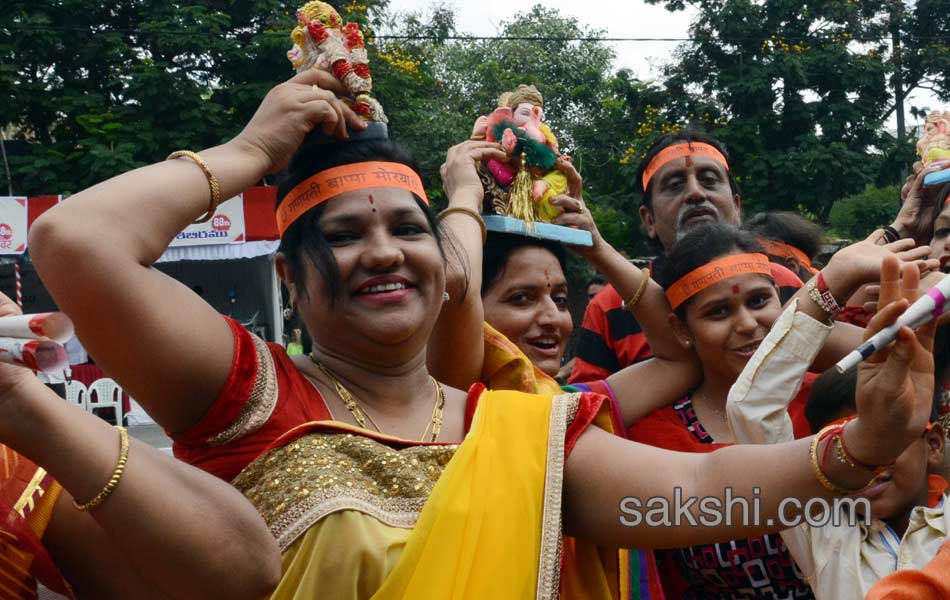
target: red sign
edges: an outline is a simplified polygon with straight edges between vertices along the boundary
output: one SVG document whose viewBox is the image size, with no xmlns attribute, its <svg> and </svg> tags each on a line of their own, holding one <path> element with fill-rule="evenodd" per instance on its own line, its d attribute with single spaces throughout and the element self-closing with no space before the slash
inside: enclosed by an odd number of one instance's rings
<svg viewBox="0 0 950 600">
<path fill-rule="evenodd" d="M 226 231 L 230 230 L 231 226 L 231 220 L 225 215 L 215 215 L 212 220 L 212 228 L 217 231 Z"/>
</svg>

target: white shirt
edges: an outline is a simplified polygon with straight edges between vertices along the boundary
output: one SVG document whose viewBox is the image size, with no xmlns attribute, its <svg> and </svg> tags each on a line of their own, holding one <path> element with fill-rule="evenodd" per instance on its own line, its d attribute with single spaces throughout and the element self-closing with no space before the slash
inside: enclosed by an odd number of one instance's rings
<svg viewBox="0 0 950 600">
<path fill-rule="evenodd" d="M 819 600 L 862 600 L 877 580 L 899 569 L 922 567 L 932 559 L 950 531 L 950 516 L 943 501 L 934 508 L 918 506 L 912 510 L 908 527 L 901 538 L 885 523 L 875 518 L 870 525 L 850 526 L 844 518 L 839 525 L 830 523 L 818 528 L 803 524 L 781 533 L 786 546 Z M 832 329 L 797 310 L 797 300 L 791 303 L 776 322 L 731 389 L 727 400 L 726 413 L 736 443 L 780 443 L 794 440 L 792 424 L 787 412 L 788 405 L 797 394 L 804 376 Z"/>
</svg>

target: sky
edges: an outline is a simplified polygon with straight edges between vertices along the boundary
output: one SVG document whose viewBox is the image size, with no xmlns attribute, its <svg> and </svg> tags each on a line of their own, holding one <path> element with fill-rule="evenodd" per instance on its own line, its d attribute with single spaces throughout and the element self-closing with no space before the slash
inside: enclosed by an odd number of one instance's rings
<svg viewBox="0 0 950 600">
<path fill-rule="evenodd" d="M 690 9 L 672 14 L 659 5 L 649 5 L 641 0 L 594 0 L 586 2 L 560 0 L 447 0 L 446 4 L 456 10 L 456 27 L 460 33 L 491 36 L 500 33 L 500 23 L 519 12 L 526 12 L 535 4 L 541 3 L 547 8 L 557 9 L 561 14 L 575 17 L 581 24 L 590 28 L 604 30 L 606 37 L 622 38 L 641 37 L 686 37 L 688 25 L 694 11 Z M 657 65 L 675 49 L 677 42 L 620 42 L 611 44 L 617 55 L 615 68 L 631 68 L 640 79 L 648 79 L 657 74 Z M 406 12 L 424 10 L 432 4 L 431 0 L 390 0 L 390 10 Z"/>
<path fill-rule="evenodd" d="M 620 38 L 684 38 L 688 36 L 688 25 L 696 11 L 691 8 L 673 14 L 660 5 L 650 5 L 641 0 L 544 0 L 543 6 L 559 10 L 561 14 L 575 17 L 581 24 L 591 28 L 604 30 L 605 37 Z M 460 33 L 490 36 L 500 32 L 500 23 L 514 14 L 527 11 L 541 0 L 446 0 L 446 4 L 456 10 L 456 26 Z M 616 53 L 615 68 L 630 68 L 639 79 L 658 78 L 660 66 L 671 58 L 678 42 L 637 42 L 610 43 Z M 909 113 L 909 105 L 939 109 L 944 106 L 950 108 L 950 101 L 942 102 L 926 90 L 912 91 L 905 103 L 906 124 L 909 130 L 916 123 Z M 390 9 L 394 11 L 414 11 L 425 10 L 432 5 L 432 0 L 390 0 Z M 886 127 L 896 129 L 896 118 L 893 112 Z"/>
</svg>

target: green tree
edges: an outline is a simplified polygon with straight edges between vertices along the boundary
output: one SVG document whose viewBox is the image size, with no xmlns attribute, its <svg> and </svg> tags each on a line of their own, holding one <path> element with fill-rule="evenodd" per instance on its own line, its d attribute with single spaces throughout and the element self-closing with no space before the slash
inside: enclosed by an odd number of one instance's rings
<svg viewBox="0 0 950 600">
<path fill-rule="evenodd" d="M 883 133 L 884 120 L 892 104 L 888 81 L 892 68 L 888 49 L 892 2 L 838 0 L 816 3 L 798 1 L 702 0 L 692 3 L 700 10 L 689 31 L 692 41 L 679 48 L 677 59 L 666 70 L 664 83 L 673 97 L 702 95 L 721 107 L 720 126 L 713 132 L 732 148 L 733 169 L 740 177 L 747 204 L 754 210 L 804 208 L 825 222 L 836 200 L 861 190 L 876 179 L 883 166 L 895 164 L 887 158 L 907 146 L 896 147 L 893 138 Z M 684 7 L 681 0 L 647 0 L 676 11 Z M 896 182 L 899 170 L 890 172 L 888 183 Z"/>
<path fill-rule="evenodd" d="M 225 141 L 240 131 L 270 87 L 294 74 L 286 56 L 290 32 L 295 23 L 295 6 L 273 0 L 238 0 L 211 2 L 120 0 L 100 4 L 71 0 L 21 0 L 6 4 L 0 27 L 0 125 L 13 139 L 9 142 L 14 193 L 22 194 L 71 193 L 129 169 L 159 160 L 175 149 L 209 147 Z M 345 18 L 368 21 L 367 12 L 384 11 L 387 0 L 368 0 L 340 7 Z M 6 189 L 5 175 L 0 183 Z"/>
<path fill-rule="evenodd" d="M 536 85 L 544 95 L 546 120 L 558 136 L 562 151 L 572 156 L 585 181 L 585 190 L 598 223 L 609 242 L 633 255 L 641 251 L 637 202 L 624 156 L 636 137 L 636 123 L 649 105 L 661 103 L 663 90 L 634 79 L 629 71 L 610 74 L 614 55 L 607 45 L 595 39 L 604 33 L 583 27 L 576 19 L 563 16 L 556 11 L 537 6 L 502 23 L 500 36 L 514 39 L 491 40 L 449 39 L 460 37 L 451 10 L 436 4 L 425 17 L 420 14 L 387 15 L 386 38 L 376 44 L 383 60 L 376 88 L 389 116 L 392 136 L 410 147 L 423 164 L 432 196 L 442 202 L 438 171 L 448 147 L 468 139 L 476 116 L 492 111 L 500 94 L 522 83 Z"/>
<path fill-rule="evenodd" d="M 836 202 L 831 211 L 829 219 L 829 237 L 838 236 L 854 240 L 863 239 L 882 224 L 891 222 L 899 207 L 900 190 L 898 185 L 878 188 L 869 185 L 860 193 L 846 197 Z"/>
</svg>

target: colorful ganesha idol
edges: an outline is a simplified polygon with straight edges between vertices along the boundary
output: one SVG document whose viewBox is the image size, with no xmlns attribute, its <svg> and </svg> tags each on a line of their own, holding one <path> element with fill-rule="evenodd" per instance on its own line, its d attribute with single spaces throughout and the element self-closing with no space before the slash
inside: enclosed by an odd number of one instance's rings
<svg viewBox="0 0 950 600">
<path fill-rule="evenodd" d="M 371 96 L 372 80 L 363 36 L 357 23 L 344 23 L 338 12 L 329 4 L 315 0 L 302 5 L 297 14 L 298 22 L 291 35 L 294 46 L 286 54 L 298 74 L 311 67 L 332 73 L 348 92 L 349 97 L 341 98 L 358 114 L 367 121 L 386 123 L 387 119 L 380 104 Z"/>
<path fill-rule="evenodd" d="M 499 100 L 497 109 L 489 115 L 479 116 L 473 129 L 472 138 L 500 142 L 506 153 L 515 158 L 511 163 L 489 160 L 485 165 L 491 177 L 482 181 L 488 185 L 495 211 L 529 222 L 538 221 L 550 223 L 561 211 L 549 203 L 549 198 L 567 191 L 567 177 L 554 166 L 560 154 L 557 139 L 543 120 L 543 97 L 534 86 L 521 85 L 513 92 L 505 93 Z"/>
<path fill-rule="evenodd" d="M 917 150 L 925 167 L 935 161 L 943 161 L 950 160 L 950 112 L 933 111 L 927 116 L 922 134 L 917 143 Z M 924 185 L 937 185 L 950 181 L 950 171 L 943 170 L 933 173 L 929 173 L 924 180 Z"/>
</svg>

